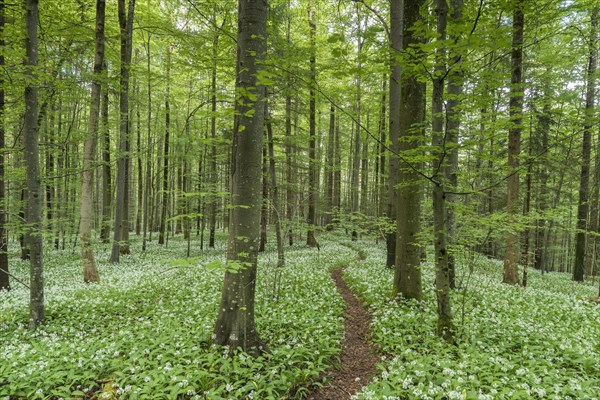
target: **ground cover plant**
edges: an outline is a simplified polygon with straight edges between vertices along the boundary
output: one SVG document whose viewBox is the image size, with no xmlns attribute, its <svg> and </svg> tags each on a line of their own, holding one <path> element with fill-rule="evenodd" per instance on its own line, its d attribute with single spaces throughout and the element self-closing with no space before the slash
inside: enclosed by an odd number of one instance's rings
<svg viewBox="0 0 600 400">
<path fill-rule="evenodd" d="M 425 300 L 422 304 L 412 301 L 390 301 L 393 270 L 384 269 L 385 249 L 368 241 L 352 245 L 366 253 L 366 260 L 351 263 L 345 276 L 351 287 L 357 291 L 373 312 L 371 332 L 373 342 L 380 346 L 382 354 L 380 367 L 381 373 L 357 398 L 365 399 L 597 399 L 600 395 L 600 308 L 585 299 L 596 294 L 595 284 L 573 282 L 567 274 L 554 272 L 543 275 L 531 270 L 527 289 L 501 284 L 502 263 L 474 254 L 460 256 L 459 287 L 453 294 L 458 340 L 457 346 L 449 346 L 435 334 L 436 317 L 433 267 L 428 263 L 423 264 Z"/>
<path fill-rule="evenodd" d="M 32 399 L 87 398 L 94 392 L 101 398 L 190 398 L 199 399 L 280 398 L 304 393 L 307 386 L 333 363 L 340 350 L 343 303 L 330 278 L 329 269 L 355 256 L 355 252 L 330 240 L 322 244 L 321 252 L 301 246 L 290 247 L 287 252 L 287 266 L 281 273 L 280 287 L 274 292 L 274 270 L 277 258 L 273 248 L 261 255 L 257 293 L 257 325 L 262 337 L 269 345 L 271 352 L 253 360 L 242 353 L 231 356 L 227 349 L 209 346 L 222 282 L 222 270 L 216 266 L 224 254 L 225 240 L 219 241 L 215 249 L 203 251 L 201 255 L 189 262 L 181 260 L 187 244 L 179 240 L 170 240 L 168 248 L 150 247 L 146 254 L 137 249 L 132 256 L 123 257 L 120 264 L 107 264 L 108 249 L 99 250 L 98 257 L 102 281 L 100 285 L 81 284 L 81 262 L 77 254 L 67 251 L 45 253 L 48 314 L 46 323 L 33 332 L 27 329 L 28 290 L 15 284 L 14 290 L 0 293 L 0 336 L 3 344 L 0 350 L 0 399 Z M 27 264 L 12 259 L 14 276 L 27 282 Z"/>
</svg>

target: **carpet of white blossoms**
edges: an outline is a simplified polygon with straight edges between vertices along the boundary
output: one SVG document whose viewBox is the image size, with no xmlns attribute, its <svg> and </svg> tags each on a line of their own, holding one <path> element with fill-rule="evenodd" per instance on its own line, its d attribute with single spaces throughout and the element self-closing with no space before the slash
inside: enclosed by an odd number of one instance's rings
<svg viewBox="0 0 600 400">
<path fill-rule="evenodd" d="M 281 272 L 281 284 L 275 295 L 274 284 L 276 253 L 271 246 L 260 258 L 256 303 L 256 321 L 260 336 L 269 344 L 271 352 L 256 359 L 241 354 L 231 357 L 226 348 L 217 348 L 209 344 L 216 316 L 223 276 L 222 268 L 211 268 L 225 253 L 225 238 L 221 237 L 216 249 L 199 251 L 196 242 L 192 247 L 195 258 L 184 262 L 186 243 L 180 239 L 170 241 L 166 249 L 151 242 L 148 253 L 141 253 L 140 242 L 133 241 L 131 256 L 123 256 L 120 264 L 108 264 L 109 247 L 96 249 L 101 285 L 87 285 L 82 282 L 82 270 L 78 250 L 45 251 L 47 322 L 35 331 L 27 330 L 28 290 L 13 279 L 13 291 L 0 293 L 0 399 L 88 399 L 93 392 L 101 399 L 175 399 L 260 399 L 299 396 L 306 391 L 310 381 L 317 379 L 335 361 L 340 349 L 343 324 L 343 303 L 329 275 L 329 269 L 355 256 L 355 251 L 331 241 L 322 240 L 320 252 L 302 245 L 287 248 L 287 265 Z M 28 282 L 28 265 L 17 259 L 17 246 L 11 242 L 11 272 L 21 281 Z"/>
<path fill-rule="evenodd" d="M 454 318 L 459 342 L 451 347 L 435 336 L 436 312 L 434 285 L 434 269 L 430 263 L 422 263 L 425 300 L 421 305 L 413 301 L 390 301 L 393 271 L 384 268 L 385 260 L 384 242 L 377 245 L 371 240 L 352 244 L 367 255 L 365 261 L 352 263 L 346 271 L 345 278 L 353 289 L 357 291 L 373 312 L 372 339 L 381 349 L 380 375 L 356 398 L 363 399 L 565 399 L 600 399 L 600 306 L 585 299 L 596 295 L 598 282 L 574 283 L 568 274 L 560 273 L 541 274 L 530 269 L 528 287 L 524 289 L 501 284 L 503 263 L 465 252 L 460 256 L 457 277 L 459 288 L 452 294 Z"/>
</svg>

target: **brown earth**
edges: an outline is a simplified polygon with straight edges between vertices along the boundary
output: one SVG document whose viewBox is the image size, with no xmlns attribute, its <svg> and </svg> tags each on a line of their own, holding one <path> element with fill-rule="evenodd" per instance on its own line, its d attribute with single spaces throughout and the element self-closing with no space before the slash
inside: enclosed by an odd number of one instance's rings
<svg viewBox="0 0 600 400">
<path fill-rule="evenodd" d="M 377 373 L 376 365 L 379 358 L 368 340 L 368 335 L 371 318 L 368 310 L 354 293 L 348 287 L 342 278 L 343 268 L 337 268 L 332 271 L 332 276 L 338 289 L 346 303 L 345 318 L 345 328 L 339 367 L 327 372 L 332 379 L 325 383 L 323 387 L 317 389 L 309 395 L 307 399 L 322 400 L 345 400 L 358 393 L 362 387 L 367 385 Z"/>
</svg>

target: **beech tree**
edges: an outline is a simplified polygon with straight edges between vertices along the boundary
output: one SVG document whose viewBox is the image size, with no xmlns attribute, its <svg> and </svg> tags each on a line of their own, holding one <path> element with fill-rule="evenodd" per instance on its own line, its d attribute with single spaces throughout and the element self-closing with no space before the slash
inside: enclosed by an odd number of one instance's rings
<svg viewBox="0 0 600 400">
<path fill-rule="evenodd" d="M 268 8 L 266 0 L 249 1 L 238 0 L 237 65 L 235 119 L 231 183 L 232 203 L 227 254 L 227 262 L 221 299 L 213 339 L 216 344 L 238 347 L 251 354 L 260 354 L 264 349 L 254 322 L 254 301 L 257 271 L 257 260 L 261 205 L 261 168 L 264 122 L 264 86 L 261 78 L 265 72 L 263 61 L 265 56 L 267 35 L 266 25 Z"/>
<path fill-rule="evenodd" d="M 99 282 L 99 278 L 92 246 L 92 230 L 93 192 L 92 183 L 93 165 L 98 135 L 100 109 L 101 93 L 102 84 L 101 83 L 104 60 L 104 36 L 105 0 L 97 0 L 96 5 L 96 51 L 94 63 L 94 73 L 92 81 L 88 134 L 84 143 L 84 155 L 82 177 L 80 219 L 80 232 L 82 251 L 82 256 L 84 260 L 84 282 L 91 282 L 95 283 Z"/>
</svg>

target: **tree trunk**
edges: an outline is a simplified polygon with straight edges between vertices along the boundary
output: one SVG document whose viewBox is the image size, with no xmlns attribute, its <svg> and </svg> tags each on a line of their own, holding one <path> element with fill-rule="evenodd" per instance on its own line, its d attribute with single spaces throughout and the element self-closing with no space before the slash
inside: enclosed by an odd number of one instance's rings
<svg viewBox="0 0 600 400">
<path fill-rule="evenodd" d="M 262 156 L 262 194 L 261 217 L 260 239 L 259 244 L 259 252 L 264 252 L 267 241 L 268 205 L 268 195 L 269 197 L 268 188 L 268 180 L 267 147 L 263 145 Z"/>
<path fill-rule="evenodd" d="M 573 279 L 576 281 L 583 281 L 585 270 L 584 265 L 586 242 L 586 236 L 585 231 L 587 227 L 587 220 L 589 208 L 589 177 L 591 145 L 591 131 L 594 125 L 594 108 L 596 84 L 596 80 L 595 76 L 597 63 L 597 39 L 598 17 L 598 5 L 592 9 L 591 20 L 590 44 L 587 74 L 587 83 L 585 111 L 585 119 L 583 131 L 582 156 L 582 161 L 579 190 L 579 199 L 577 213 L 575 257 L 575 261 L 573 271 Z"/>
<path fill-rule="evenodd" d="M 527 286 L 528 278 L 528 273 L 530 262 L 530 233 L 529 223 L 527 220 L 530 212 L 531 206 L 532 177 L 533 173 L 532 169 L 533 161 L 531 129 L 528 148 L 528 161 L 526 181 L 526 188 L 524 209 L 523 216 L 527 225 L 523 234 L 524 238 L 523 242 L 522 261 L 523 267 L 522 284 L 523 288 Z"/>
<path fill-rule="evenodd" d="M 272 126 L 268 106 L 268 101 L 265 101 L 265 112 L 269 159 L 269 170 L 271 189 L 271 197 L 272 207 L 274 210 L 274 217 L 276 236 L 277 251 L 278 257 L 277 268 L 283 268 L 285 264 L 285 260 L 283 244 L 283 239 L 281 231 L 281 210 L 279 204 L 279 189 L 277 185 L 275 160 L 274 155 L 274 143 Z"/>
<path fill-rule="evenodd" d="M 118 263 L 120 258 L 122 242 L 121 244 L 123 229 L 129 229 L 125 224 L 128 219 L 125 215 L 125 205 L 127 184 L 127 165 L 129 158 L 127 151 L 127 147 L 129 132 L 129 100 L 128 95 L 130 70 L 132 47 L 132 36 L 135 0 L 129 0 L 128 9 L 125 8 L 125 0 L 118 0 L 118 12 L 120 31 L 121 53 L 120 90 L 120 132 L 119 147 L 120 153 L 117 162 L 117 187 L 115 220 L 113 242 L 111 257 L 110 262 L 114 263 Z"/>
<path fill-rule="evenodd" d="M 506 236 L 505 247 L 503 283 L 514 285 L 519 283 L 517 267 L 519 260 L 519 234 L 515 225 L 519 217 L 519 167 L 520 145 L 522 126 L 523 98 L 522 77 L 524 15 L 523 10 L 523 2 L 515 2 L 515 8 L 513 14 L 513 30 L 511 60 L 511 81 L 509 105 L 509 112 L 511 123 L 508 140 L 508 166 L 512 174 L 508 179 L 507 202 L 506 208 L 510 226 L 510 230 Z"/>
<path fill-rule="evenodd" d="M 397 217 L 396 210 L 397 197 L 396 184 L 398 180 L 398 155 L 399 147 L 398 143 L 400 132 L 400 96 L 401 74 L 400 55 L 403 47 L 402 14 L 403 0 L 391 0 L 390 7 L 390 40 L 391 46 L 390 50 L 391 68 L 389 82 L 389 139 L 391 143 L 391 152 L 389 153 L 387 210 L 386 215 L 391 226 L 386 230 L 386 246 L 387 252 L 386 267 L 391 268 L 396 264 L 396 228 L 392 226 L 395 222 Z"/>
<path fill-rule="evenodd" d="M 99 275 L 96 266 L 92 244 L 93 193 L 92 179 L 94 170 L 93 162 L 95 157 L 99 123 L 102 72 L 104 63 L 104 34 L 105 12 L 105 0 L 96 0 L 96 33 L 94 72 L 92 81 L 88 133 L 84 143 L 83 168 L 81 189 L 80 228 L 80 236 L 82 256 L 84 262 L 83 277 L 85 283 L 99 283 Z"/>
<path fill-rule="evenodd" d="M 42 211 L 41 182 L 39 154 L 38 127 L 38 94 L 36 70 L 38 63 L 38 39 L 37 35 L 38 19 L 38 0 L 26 0 L 26 67 L 25 71 L 27 84 L 24 93 L 25 103 L 24 126 L 24 157 L 26 165 L 27 181 L 27 206 L 26 221 L 28 226 L 25 237 L 25 242 L 30 252 L 30 311 L 29 326 L 33 329 L 43 322 L 45 318 L 43 262 L 43 238 L 41 230 Z"/>
<path fill-rule="evenodd" d="M 435 66 L 432 97 L 432 153 L 434 157 L 433 165 L 434 169 L 432 175 L 434 179 L 432 196 L 433 202 L 434 240 L 436 278 L 435 280 L 438 318 L 437 327 L 437 334 L 449 342 L 454 342 L 454 331 L 452 319 L 450 291 L 450 279 L 447 240 L 447 230 L 446 177 L 447 164 L 446 155 L 446 146 L 444 132 L 444 124 L 445 120 L 443 100 L 446 71 L 446 54 L 445 45 L 448 7 L 445 0 L 437 0 L 436 4 L 437 22 L 437 37 L 436 41 L 438 46 L 435 56 Z"/>
<path fill-rule="evenodd" d="M 148 99 L 147 120 L 147 153 L 146 166 L 144 200 L 143 233 L 142 250 L 146 252 L 147 246 L 147 233 L 152 222 L 150 218 L 151 211 L 149 202 L 150 203 L 152 180 L 152 156 L 152 138 L 151 134 L 152 112 L 152 101 L 151 78 L 151 34 L 148 32 L 147 53 L 147 71 L 147 95 Z"/>
<path fill-rule="evenodd" d="M 318 182 L 316 151 L 316 91 L 315 87 L 316 83 L 316 30 L 315 13 L 314 9 L 309 9 L 308 18 L 310 33 L 310 78 L 309 101 L 309 167 L 308 210 L 307 221 L 308 225 L 307 236 L 307 246 L 320 248 L 316 240 L 314 232 L 317 221 L 317 198 L 318 194 L 317 189 Z"/>
<path fill-rule="evenodd" d="M 421 255 L 421 248 L 419 244 L 422 191 L 421 177 L 416 170 L 419 164 L 403 161 L 398 166 L 398 185 L 396 201 L 397 224 L 394 285 L 393 296 L 401 294 L 404 298 L 422 300 L 421 271 L 420 267 Z M 400 101 L 399 131 L 401 135 L 398 139 L 400 154 L 405 154 L 418 148 L 423 139 L 423 130 L 421 125 L 424 119 L 425 105 L 425 86 L 416 75 L 403 74 L 401 82 L 402 87 Z M 420 9 L 424 0 L 419 0 L 412 2 L 403 2 L 403 41 L 402 46 L 404 50 L 412 48 L 422 42 L 412 27 L 421 20 Z"/>
<path fill-rule="evenodd" d="M 232 207 L 229 228 L 227 263 L 221 301 L 213 337 L 216 344 L 242 348 L 245 352 L 255 355 L 260 354 L 264 349 L 255 326 L 254 317 L 255 293 L 257 266 L 257 256 L 261 202 L 261 158 L 264 123 L 264 88 L 257 78 L 266 53 L 266 35 L 267 0 L 250 1 L 238 0 L 237 68 L 236 92 L 239 97 L 236 102 L 236 120 L 234 131 L 231 190 L 232 194 Z"/>
<path fill-rule="evenodd" d="M 170 69 L 171 51 L 169 46 L 167 46 L 166 59 L 167 57 L 166 65 L 167 87 L 165 101 L 165 131 L 163 149 L 163 168 L 162 181 L 163 179 L 162 202 L 158 244 L 163 245 L 165 244 L 165 234 L 167 221 L 168 197 L 169 192 L 168 188 L 169 180 L 169 152 L 170 130 Z"/>
<path fill-rule="evenodd" d="M 217 171 L 217 157 L 216 136 L 216 132 L 217 90 L 216 80 L 217 76 L 217 67 L 218 43 L 218 36 L 216 32 L 213 41 L 213 54 L 214 62 L 211 77 L 211 150 L 210 173 L 210 181 L 212 185 L 211 192 L 214 196 L 211 196 L 210 217 L 209 248 L 215 248 L 215 238 L 217 215 L 217 194 L 216 196 L 218 182 Z"/>
<path fill-rule="evenodd" d="M 137 192 L 136 213 L 135 232 L 138 237 L 141 233 L 142 225 L 143 203 L 143 195 L 144 191 L 143 182 L 143 171 L 142 154 L 143 152 L 141 144 L 141 106 L 138 100 L 138 103 L 136 107 L 137 136 L 137 186 L 136 184 Z M 136 98 L 140 99 L 139 84 L 136 84 Z"/>
<path fill-rule="evenodd" d="M 109 106 L 109 94 L 106 88 L 103 93 L 101 116 L 101 125 L 103 141 L 102 160 L 102 205 L 101 228 L 101 241 L 104 243 L 109 243 L 110 239 L 110 232 L 111 224 L 110 224 L 112 196 L 113 190 L 111 182 L 111 178 L 110 155 L 111 151 L 110 144 L 110 134 L 108 118 Z"/>
<path fill-rule="evenodd" d="M 10 290 L 8 254 L 8 240 L 6 226 L 7 221 L 6 190 L 5 184 L 6 180 L 5 173 L 5 158 L 4 154 L 5 142 L 5 133 L 4 120 L 5 104 L 4 75 L 0 75 L 0 290 Z M 0 0 L 0 69 L 4 69 L 5 61 L 4 55 L 5 47 L 5 0 Z"/>
<path fill-rule="evenodd" d="M 334 208 L 334 162 L 335 150 L 334 146 L 335 142 L 335 108 L 333 104 L 330 107 L 329 129 L 328 134 L 326 165 L 326 208 L 324 218 L 325 218 L 324 223 L 327 230 L 333 230 L 333 224 L 332 224 Z"/>
<path fill-rule="evenodd" d="M 451 54 L 447 88 L 448 93 L 446 127 L 446 143 L 448 161 L 445 168 L 445 179 L 450 190 L 446 195 L 447 212 L 446 223 L 446 234 L 447 244 L 449 248 L 448 257 L 449 285 L 452 290 L 456 287 L 455 279 L 456 271 L 454 252 L 452 251 L 452 247 L 455 241 L 456 227 L 454 204 L 456 201 L 456 196 L 450 192 L 455 191 L 458 183 L 458 165 L 459 133 L 461 121 L 460 110 L 461 97 L 463 92 L 463 85 L 462 54 Z M 463 0 L 451 0 L 451 11 L 450 15 L 451 21 L 455 24 L 460 24 L 462 20 Z"/>
</svg>

